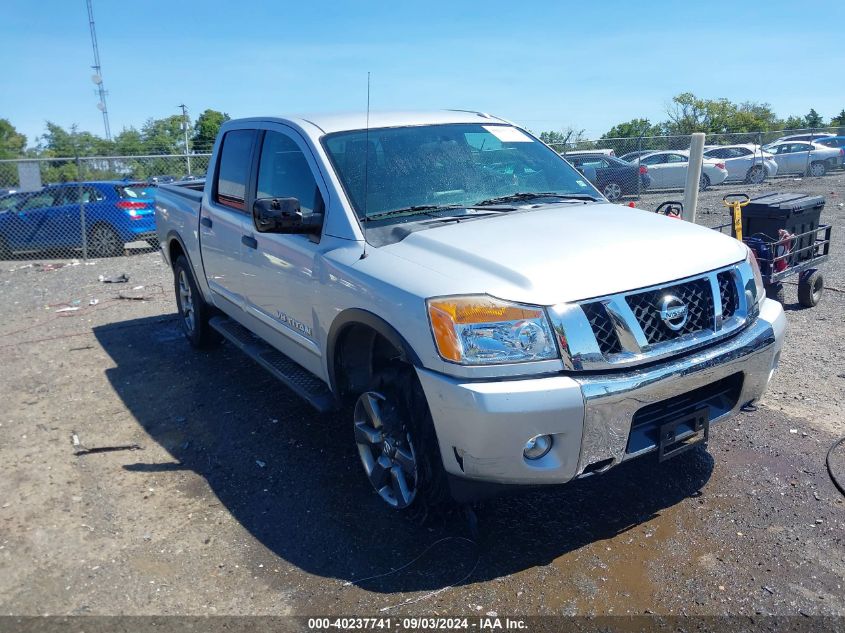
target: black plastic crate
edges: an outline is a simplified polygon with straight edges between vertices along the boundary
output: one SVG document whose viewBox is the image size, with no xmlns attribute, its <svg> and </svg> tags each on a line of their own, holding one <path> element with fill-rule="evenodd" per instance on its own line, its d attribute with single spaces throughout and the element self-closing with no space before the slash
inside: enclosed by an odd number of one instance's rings
<svg viewBox="0 0 845 633">
<path fill-rule="evenodd" d="M 778 230 L 783 229 L 793 234 L 805 234 L 819 227 L 820 215 L 825 203 L 825 197 L 800 193 L 771 193 L 753 199 L 742 210 L 743 237 L 760 237 L 769 242 L 778 242 Z M 811 233 L 795 240 L 791 250 L 794 256 L 790 258 L 790 265 L 812 258 L 815 233 Z"/>
</svg>

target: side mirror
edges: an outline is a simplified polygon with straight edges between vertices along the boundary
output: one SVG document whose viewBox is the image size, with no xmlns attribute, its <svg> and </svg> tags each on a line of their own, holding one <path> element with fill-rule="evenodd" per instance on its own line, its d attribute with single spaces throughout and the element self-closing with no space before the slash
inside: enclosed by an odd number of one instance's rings
<svg viewBox="0 0 845 633">
<path fill-rule="evenodd" d="M 254 201 L 253 209 L 253 218 L 257 231 L 263 233 L 277 233 L 308 234 L 315 235 L 319 234 L 322 226 L 322 214 L 314 213 L 307 216 L 303 216 L 298 198 L 261 198 Z"/>
</svg>

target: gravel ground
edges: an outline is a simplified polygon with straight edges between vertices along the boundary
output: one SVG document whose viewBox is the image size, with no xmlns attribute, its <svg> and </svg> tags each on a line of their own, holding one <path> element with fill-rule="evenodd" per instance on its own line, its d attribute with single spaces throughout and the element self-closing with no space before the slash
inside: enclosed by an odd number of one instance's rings
<svg viewBox="0 0 845 633">
<path fill-rule="evenodd" d="M 190 350 L 177 329 L 169 272 L 155 253 L 54 268 L 23 260 L 1 262 L 3 379 L 0 400 L 0 609 L 1 614 L 355 614 L 360 615 L 437 614 L 845 614 L 844 500 L 827 478 L 825 452 L 845 430 L 841 416 L 845 378 L 845 222 L 843 174 L 818 179 L 782 180 L 744 190 L 796 190 L 823 193 L 829 198 L 824 220 L 835 224 L 833 258 L 825 267 L 827 292 L 817 309 L 799 309 L 792 286 L 787 295 L 789 333 L 779 372 L 759 409 L 713 428 L 709 452 L 697 450 L 660 465 L 648 457 L 557 489 L 488 501 L 478 507 L 479 535 L 473 539 L 462 516 L 448 516 L 422 528 L 384 510 L 361 474 L 345 419 L 317 415 L 229 345 L 204 354 Z M 703 193 L 699 221 L 709 226 L 725 220 L 720 189 Z M 118 286 L 100 283 L 97 276 L 125 273 L 131 280 Z M 668 196 L 650 193 L 639 206 L 650 208 Z M 845 448 L 833 462 L 845 477 Z M 117 448 L 84 454 L 84 449 Z M 144 300 L 118 299 L 119 293 Z"/>
</svg>

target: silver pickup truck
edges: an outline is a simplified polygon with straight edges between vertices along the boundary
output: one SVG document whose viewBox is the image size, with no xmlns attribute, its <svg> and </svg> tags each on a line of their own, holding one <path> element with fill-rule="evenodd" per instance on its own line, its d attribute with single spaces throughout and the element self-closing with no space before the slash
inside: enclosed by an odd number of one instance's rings
<svg viewBox="0 0 845 633">
<path fill-rule="evenodd" d="M 241 119 L 224 124 L 217 139 L 205 182 L 159 186 L 156 201 L 157 228 L 164 258 L 173 269 L 177 302 L 185 335 L 195 347 L 228 339 L 320 411 L 338 409 L 339 437 L 356 443 L 365 474 L 380 497 L 394 509 L 430 508 L 451 498 L 465 500 L 516 485 L 558 484 L 600 472 L 653 451 L 663 460 L 707 441 L 710 427 L 761 397 L 777 366 L 786 326 L 781 304 L 766 298 L 756 261 L 742 242 L 693 224 L 610 203 L 565 160 L 525 130 L 493 116 L 471 111 Z"/>
</svg>

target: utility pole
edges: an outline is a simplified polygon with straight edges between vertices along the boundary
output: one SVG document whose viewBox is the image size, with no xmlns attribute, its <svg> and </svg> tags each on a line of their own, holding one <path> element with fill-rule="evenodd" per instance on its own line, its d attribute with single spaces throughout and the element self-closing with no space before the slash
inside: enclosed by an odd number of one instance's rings
<svg viewBox="0 0 845 633">
<path fill-rule="evenodd" d="M 184 133 L 184 139 L 185 153 L 187 168 L 187 175 L 192 175 L 190 157 L 188 133 L 189 121 L 187 113 L 187 106 L 184 104 L 180 104 L 177 108 L 181 108 L 183 116 L 183 120 L 182 125 Z"/>
<path fill-rule="evenodd" d="M 92 67 L 96 73 L 92 76 L 92 80 L 98 87 L 99 102 L 96 107 L 102 112 L 106 139 L 111 140 L 111 134 L 107 107 L 106 102 L 106 93 L 103 82 L 93 12 L 92 0 L 87 0 L 87 6 L 90 32 L 94 58 L 94 64 Z"/>
</svg>

